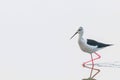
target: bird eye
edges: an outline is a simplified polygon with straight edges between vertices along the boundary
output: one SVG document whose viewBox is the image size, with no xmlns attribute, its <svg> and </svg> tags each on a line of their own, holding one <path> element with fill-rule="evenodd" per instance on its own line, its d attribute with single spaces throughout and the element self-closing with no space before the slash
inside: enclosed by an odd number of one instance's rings
<svg viewBox="0 0 120 80">
<path fill-rule="evenodd" d="M 77 30 L 79 31 L 83 30 L 81 29 Z"/>
</svg>

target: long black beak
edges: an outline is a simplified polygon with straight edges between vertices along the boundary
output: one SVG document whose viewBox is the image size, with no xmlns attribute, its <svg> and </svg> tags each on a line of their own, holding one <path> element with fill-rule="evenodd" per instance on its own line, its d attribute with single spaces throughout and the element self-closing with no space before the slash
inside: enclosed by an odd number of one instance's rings
<svg viewBox="0 0 120 80">
<path fill-rule="evenodd" d="M 77 32 L 69 39 L 71 39 L 79 32 Z"/>
</svg>

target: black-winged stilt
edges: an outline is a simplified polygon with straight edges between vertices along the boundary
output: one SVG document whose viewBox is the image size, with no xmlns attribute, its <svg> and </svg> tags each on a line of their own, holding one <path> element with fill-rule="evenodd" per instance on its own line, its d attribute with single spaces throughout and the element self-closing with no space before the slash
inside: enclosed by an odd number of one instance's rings
<svg viewBox="0 0 120 80">
<path fill-rule="evenodd" d="M 88 61 L 83 63 L 83 67 L 85 67 L 91 69 L 90 75 L 89 79 L 93 79 L 100 71 L 99 69 L 94 68 L 94 60 L 99 59 L 101 56 L 97 53 L 95 52 L 98 51 L 100 49 L 113 45 L 111 44 L 106 44 L 90 39 L 85 39 L 87 40 L 83 39 L 82 35 L 83 37 L 83 27 L 79 27 L 79 28 L 76 32 L 70 39 L 72 39 L 78 32 L 79 36 L 78 43 L 82 51 L 89 53 L 91 56 L 91 60 Z M 86 66 L 87 63 L 90 63 L 88 62 L 92 62 L 92 67 Z M 92 53 L 96 54 L 98 57 L 93 59 Z M 94 70 L 98 71 L 92 76 L 93 69 Z"/>
</svg>

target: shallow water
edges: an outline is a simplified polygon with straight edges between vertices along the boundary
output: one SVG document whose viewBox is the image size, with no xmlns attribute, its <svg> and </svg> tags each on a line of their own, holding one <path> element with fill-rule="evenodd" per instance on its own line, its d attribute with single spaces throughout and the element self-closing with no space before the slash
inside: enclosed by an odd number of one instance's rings
<svg viewBox="0 0 120 80">
<path fill-rule="evenodd" d="M 101 70 L 99 74 L 95 76 L 95 79 L 98 80 L 111 80 L 118 79 L 120 75 L 119 76 L 120 72 L 120 62 L 119 61 L 115 61 L 110 63 L 109 62 L 101 63 L 97 63 L 96 62 L 95 67 L 98 67 L 96 68 Z M 79 80 L 86 78 L 87 78 L 87 76 L 82 78 Z M 87 72 L 85 73 L 88 74 L 89 74 L 90 71 L 89 71 Z M 89 66 L 92 64 L 88 64 Z"/>
</svg>

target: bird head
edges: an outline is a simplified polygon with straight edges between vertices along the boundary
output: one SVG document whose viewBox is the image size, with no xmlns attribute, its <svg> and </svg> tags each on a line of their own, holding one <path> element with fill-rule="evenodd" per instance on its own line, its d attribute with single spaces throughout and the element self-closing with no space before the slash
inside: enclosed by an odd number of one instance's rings
<svg viewBox="0 0 120 80">
<path fill-rule="evenodd" d="M 81 35 L 83 34 L 83 27 L 80 26 L 76 32 L 75 33 L 70 39 L 72 39 L 77 33 Z"/>
</svg>

